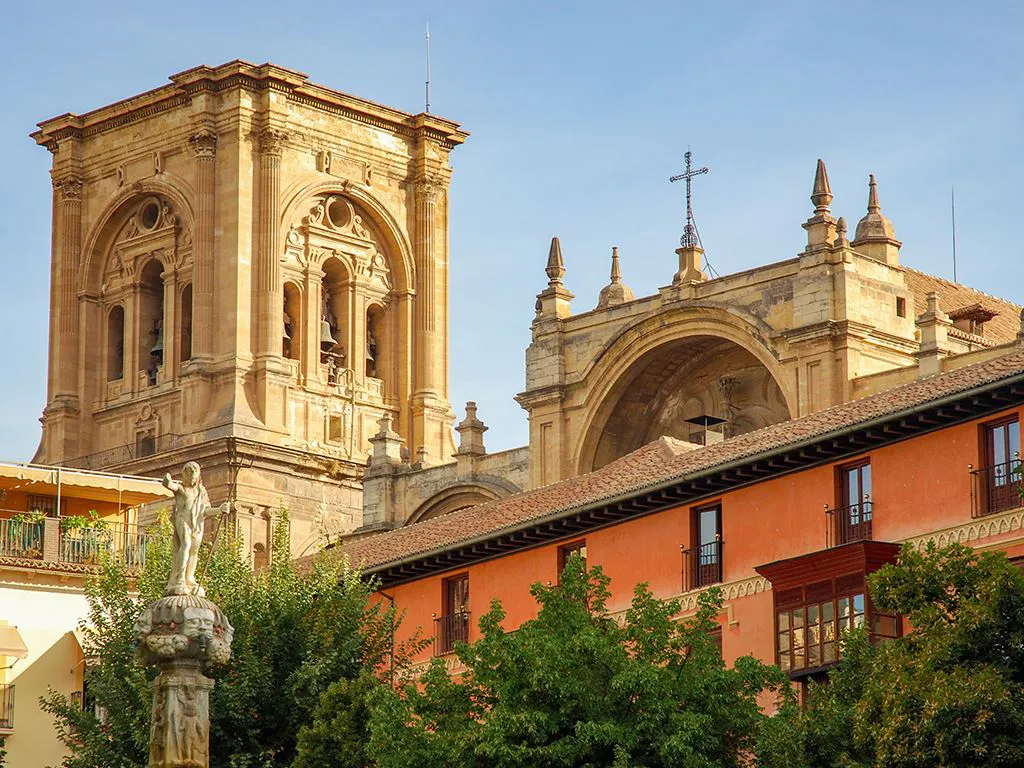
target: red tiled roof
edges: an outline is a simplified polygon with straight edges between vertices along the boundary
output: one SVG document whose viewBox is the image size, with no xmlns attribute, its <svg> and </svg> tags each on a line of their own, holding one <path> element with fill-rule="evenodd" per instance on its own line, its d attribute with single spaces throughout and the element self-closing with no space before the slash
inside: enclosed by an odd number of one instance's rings
<svg viewBox="0 0 1024 768">
<path fill-rule="evenodd" d="M 1014 340 L 1020 328 L 1020 315 L 1021 307 L 1007 300 L 995 297 L 969 287 L 921 272 L 904 266 L 907 285 L 914 294 L 915 316 L 922 314 L 927 310 L 927 294 L 934 291 L 939 295 L 940 309 L 950 315 L 960 310 L 979 306 L 997 314 L 985 323 L 985 340 L 997 345 L 1010 342 Z"/>
<path fill-rule="evenodd" d="M 921 379 L 870 397 L 845 403 L 798 419 L 780 423 L 693 451 L 692 445 L 663 437 L 593 472 L 502 499 L 489 502 L 395 530 L 362 538 L 328 551 L 337 556 L 346 556 L 353 563 L 371 571 L 385 565 L 454 547 L 462 543 L 529 525 L 534 521 L 649 490 L 788 447 L 792 447 L 905 412 L 924 405 L 1024 373 L 1024 350 L 959 369 Z"/>
</svg>

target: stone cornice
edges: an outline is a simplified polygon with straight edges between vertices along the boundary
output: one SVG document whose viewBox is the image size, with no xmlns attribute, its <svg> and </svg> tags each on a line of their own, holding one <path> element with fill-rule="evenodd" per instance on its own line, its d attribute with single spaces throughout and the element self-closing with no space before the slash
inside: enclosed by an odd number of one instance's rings
<svg viewBox="0 0 1024 768">
<path fill-rule="evenodd" d="M 407 137 L 422 137 L 435 142 L 448 149 L 462 143 L 469 134 L 461 130 L 457 123 L 429 114 L 414 115 L 309 82 L 306 74 L 267 63 L 260 65 L 237 60 L 215 67 L 200 66 L 171 76 L 172 83 L 80 115 L 69 113 L 43 121 L 31 136 L 39 144 L 54 151 L 61 141 L 68 139 L 80 140 L 190 103 L 193 97 L 205 93 L 219 93 L 235 89 L 244 89 L 255 92 L 274 91 L 284 93 L 290 101 L 335 114 Z"/>
</svg>

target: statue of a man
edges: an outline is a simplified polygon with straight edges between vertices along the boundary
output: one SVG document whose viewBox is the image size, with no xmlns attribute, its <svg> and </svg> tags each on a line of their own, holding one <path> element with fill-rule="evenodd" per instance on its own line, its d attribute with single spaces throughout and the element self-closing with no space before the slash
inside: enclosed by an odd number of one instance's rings
<svg viewBox="0 0 1024 768">
<path fill-rule="evenodd" d="M 195 577 L 205 518 L 217 514 L 211 506 L 207 492 L 200 478 L 200 466 L 195 462 L 189 462 L 184 465 L 180 482 L 174 481 L 168 473 L 163 479 L 163 485 L 175 494 L 173 520 L 173 532 L 172 567 L 165 595 L 204 594 Z M 221 506 L 221 512 L 225 511 L 226 504 Z"/>
</svg>

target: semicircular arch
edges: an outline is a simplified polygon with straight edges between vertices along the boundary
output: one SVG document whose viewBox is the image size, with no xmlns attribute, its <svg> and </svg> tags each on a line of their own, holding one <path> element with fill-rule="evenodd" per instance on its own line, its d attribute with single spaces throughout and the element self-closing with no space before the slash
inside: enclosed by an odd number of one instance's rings
<svg viewBox="0 0 1024 768">
<path fill-rule="evenodd" d="M 474 482 L 462 483 L 446 488 L 433 495 L 421 503 L 406 521 L 404 525 L 410 525 L 469 507 L 507 497 L 519 491 L 518 487 L 506 482 L 500 484 L 478 480 Z"/>
<path fill-rule="evenodd" d="M 611 416 L 623 395 L 632 383 L 637 368 L 655 355 L 676 345 L 707 339 L 725 343 L 744 352 L 765 369 L 772 382 L 778 387 L 784 406 L 790 418 L 797 414 L 797 396 L 791 381 L 767 341 L 770 329 L 757 318 L 743 316 L 731 307 L 707 304 L 692 305 L 644 317 L 618 332 L 593 359 L 583 376 L 588 402 L 582 420 L 581 438 L 573 461 L 578 474 L 592 470 L 600 441 Z"/>
<path fill-rule="evenodd" d="M 98 290 L 106 257 L 113 239 L 132 213 L 132 204 L 151 195 L 163 197 L 169 203 L 185 231 L 194 232 L 194 212 L 191 202 L 194 198 L 193 189 L 183 178 L 163 173 L 160 178 L 145 179 L 119 189 L 107 202 L 84 240 L 83 259 L 79 269 L 78 284 L 89 290 Z"/>
<path fill-rule="evenodd" d="M 374 225 L 384 238 L 387 252 L 398 260 L 391 265 L 396 278 L 395 287 L 397 291 L 407 293 L 415 289 L 415 269 L 411 243 L 397 220 L 379 198 L 360 186 L 348 185 L 337 179 L 310 179 L 306 177 L 290 185 L 283 196 L 281 224 L 281 241 L 278 245 L 279 253 L 284 247 L 284 239 L 287 235 L 287 225 L 300 214 L 303 205 L 320 195 L 333 194 L 345 197 L 358 204 L 362 210 L 370 216 Z"/>
</svg>

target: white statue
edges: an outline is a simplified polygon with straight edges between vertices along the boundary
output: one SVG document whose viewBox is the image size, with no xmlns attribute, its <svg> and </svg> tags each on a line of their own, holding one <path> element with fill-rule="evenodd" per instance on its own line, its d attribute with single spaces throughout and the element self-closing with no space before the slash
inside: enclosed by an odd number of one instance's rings
<svg viewBox="0 0 1024 768">
<path fill-rule="evenodd" d="M 195 576 L 200 546 L 202 542 L 205 517 L 215 516 L 217 512 L 211 506 L 207 492 L 200 478 L 200 466 L 195 462 L 188 462 L 183 466 L 181 482 L 174 481 L 168 473 L 163 479 L 163 485 L 176 495 L 172 522 L 174 531 L 173 542 L 172 567 L 165 595 L 205 594 L 204 590 L 197 584 Z M 227 503 L 221 505 L 219 512 L 224 515 L 229 507 Z"/>
</svg>

